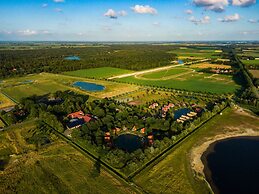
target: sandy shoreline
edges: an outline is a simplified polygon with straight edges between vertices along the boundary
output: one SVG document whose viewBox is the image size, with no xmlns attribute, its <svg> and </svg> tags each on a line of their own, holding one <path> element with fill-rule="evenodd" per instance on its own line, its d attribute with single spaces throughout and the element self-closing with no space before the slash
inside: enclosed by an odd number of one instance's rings
<svg viewBox="0 0 259 194">
<path fill-rule="evenodd" d="M 195 147 L 191 150 L 190 158 L 191 164 L 192 169 L 198 174 L 201 174 L 205 179 L 204 169 L 204 165 L 201 159 L 201 158 L 203 154 L 208 148 L 211 144 L 217 141 L 233 137 L 248 136 L 259 136 L 259 131 L 257 131 L 254 130 L 250 128 L 242 128 L 242 126 L 238 127 L 234 127 L 226 126 L 223 133 L 217 135 L 212 137 L 208 137 L 203 143 Z M 235 112 L 241 115 L 244 115 L 252 117 L 257 120 L 258 118 L 249 114 L 249 113 L 243 111 L 243 110 L 240 109 Z M 259 130 L 259 126 L 258 129 Z"/>
</svg>

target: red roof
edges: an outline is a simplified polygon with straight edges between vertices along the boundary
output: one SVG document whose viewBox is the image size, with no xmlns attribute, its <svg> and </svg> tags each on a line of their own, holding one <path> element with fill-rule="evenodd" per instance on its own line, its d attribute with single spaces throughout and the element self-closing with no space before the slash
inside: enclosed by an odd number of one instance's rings
<svg viewBox="0 0 259 194">
<path fill-rule="evenodd" d="M 71 118 L 75 118 L 82 119 L 86 122 L 88 123 L 89 122 L 93 119 L 91 115 L 90 114 L 86 114 L 86 116 L 83 111 L 79 111 L 77 112 L 71 113 L 68 115 L 67 116 Z"/>
</svg>

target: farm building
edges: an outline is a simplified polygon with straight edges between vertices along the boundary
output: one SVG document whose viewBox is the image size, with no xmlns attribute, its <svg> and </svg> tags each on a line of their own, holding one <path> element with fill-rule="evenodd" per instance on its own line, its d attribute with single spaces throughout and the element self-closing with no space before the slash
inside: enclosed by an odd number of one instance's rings
<svg viewBox="0 0 259 194">
<path fill-rule="evenodd" d="M 77 112 L 71 113 L 67 115 L 67 117 L 72 119 L 76 118 L 79 119 L 83 119 L 85 123 L 86 122 L 87 123 L 93 120 L 95 120 L 95 119 L 92 115 L 88 114 L 85 115 L 83 111 L 79 111 Z"/>
</svg>

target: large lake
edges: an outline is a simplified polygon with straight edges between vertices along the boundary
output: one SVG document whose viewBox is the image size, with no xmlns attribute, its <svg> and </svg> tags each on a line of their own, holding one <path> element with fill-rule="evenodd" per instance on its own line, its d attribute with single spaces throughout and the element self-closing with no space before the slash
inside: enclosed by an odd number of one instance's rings
<svg viewBox="0 0 259 194">
<path fill-rule="evenodd" d="M 145 138 L 140 137 L 136 135 L 130 134 L 123 134 L 119 136 L 114 140 L 114 145 L 118 148 L 123 150 L 127 152 L 132 152 L 138 149 L 142 148 L 145 142 Z"/>
<path fill-rule="evenodd" d="M 215 193 L 226 194 L 259 194 L 259 137 L 236 137 L 216 142 L 209 147 L 207 151 L 203 154 L 202 159 L 205 166 L 205 171 L 206 178 L 212 187 Z"/>
<path fill-rule="evenodd" d="M 77 81 L 79 82 L 75 82 L 73 85 L 73 86 L 78 87 L 83 90 L 87 91 L 91 91 L 93 92 L 98 91 L 102 91 L 106 88 L 104 86 L 93 83 L 85 82 Z"/>
</svg>

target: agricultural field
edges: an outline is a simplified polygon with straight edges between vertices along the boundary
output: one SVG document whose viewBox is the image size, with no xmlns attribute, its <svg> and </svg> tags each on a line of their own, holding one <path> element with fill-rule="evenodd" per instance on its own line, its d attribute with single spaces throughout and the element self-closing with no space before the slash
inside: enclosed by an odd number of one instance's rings
<svg viewBox="0 0 259 194">
<path fill-rule="evenodd" d="M 190 65 L 190 68 L 202 68 L 200 69 L 209 68 L 214 68 L 227 69 L 231 69 L 231 66 L 229 65 L 218 64 L 204 63 L 197 63 L 199 64 L 194 64 Z"/>
<path fill-rule="evenodd" d="M 126 84 L 121 84 L 117 83 L 98 80 L 94 80 L 83 78 L 57 74 L 43 73 L 35 74 L 17 78 L 13 78 L 4 80 L 0 85 L 2 89 L 7 95 L 16 100 L 19 101 L 23 98 L 33 95 L 42 95 L 50 93 L 54 93 L 55 91 L 59 91 L 70 90 L 85 94 L 98 98 L 111 97 L 125 92 L 134 91 L 140 87 Z M 72 86 L 75 81 L 84 81 L 99 84 L 105 86 L 105 90 L 98 92 L 87 92 L 80 89 Z"/>
<path fill-rule="evenodd" d="M 15 105 L 15 103 L 4 95 L 5 94 L 0 93 L 0 109 L 1 109 L 13 106 Z"/>
<path fill-rule="evenodd" d="M 195 174 L 195 172 L 192 168 L 191 161 L 192 163 L 191 153 L 192 149 L 197 146 L 203 143 L 207 140 L 214 137 L 219 134 L 224 134 L 232 132 L 239 132 L 243 130 L 248 129 L 258 130 L 259 121 L 253 119 L 256 118 L 251 116 L 246 113 L 240 112 L 229 108 L 224 111 L 222 115 L 218 115 L 212 119 L 209 123 L 207 123 L 203 126 L 197 131 L 170 151 L 170 153 L 162 159 L 157 160 L 154 165 L 143 170 L 140 174 L 136 176 L 133 180 L 136 184 L 142 187 L 148 193 L 180 193 L 184 194 L 186 193 L 190 194 L 195 193 L 211 193 L 207 185 L 203 179 L 199 174 Z"/>
<path fill-rule="evenodd" d="M 259 78 L 259 70 L 249 70 L 252 74 L 254 78 Z"/>
<path fill-rule="evenodd" d="M 4 127 L 5 127 L 5 125 L 1 119 L 0 120 L 0 129 Z"/>
<path fill-rule="evenodd" d="M 141 75 L 138 76 L 138 77 L 150 79 L 159 79 L 172 76 L 175 75 L 183 73 L 190 71 L 189 69 L 183 68 L 172 68 L 172 69 L 160 71 L 158 72 L 148 73 Z"/>
<path fill-rule="evenodd" d="M 249 67 L 250 66 L 259 66 L 259 59 L 255 59 L 257 60 L 241 60 L 242 62 L 243 63 Z"/>
<path fill-rule="evenodd" d="M 132 190 L 122 181 L 115 178 L 109 173 L 100 167 L 94 162 L 65 142 L 54 137 L 51 143 L 38 147 L 33 144 L 28 143 L 26 140 L 34 137 L 35 131 L 33 130 L 35 127 L 34 122 L 27 122 L 18 126 L 14 126 L 5 131 L 0 133 L 0 158 L 1 162 L 0 185 L 0 193 L 82 193 L 132 193 Z"/>
<path fill-rule="evenodd" d="M 191 71 L 186 73 L 180 73 L 179 76 L 177 74 L 172 77 L 163 77 L 163 79 L 155 80 L 134 76 L 117 79 L 115 80 L 122 82 L 128 83 L 132 83 L 142 85 L 166 88 L 180 89 L 189 90 L 187 91 L 205 92 L 218 93 L 216 94 L 225 93 L 232 93 L 236 91 L 236 90 L 241 87 L 235 83 L 232 76 L 231 75 L 227 75 L 211 74 L 199 72 L 193 70 Z M 152 76 L 152 74 L 156 74 L 153 76 L 159 76 L 159 72 L 157 72 L 149 74 L 149 76 Z M 164 73 L 160 74 L 161 75 Z"/>
<path fill-rule="evenodd" d="M 99 67 L 101 68 L 96 68 L 86 69 L 74 71 L 66 72 L 63 74 L 68 75 L 69 75 L 77 77 L 92 78 L 100 79 L 105 78 L 111 77 L 123 74 L 130 73 L 134 72 L 134 71 L 117 68 L 109 67 Z"/>
</svg>

